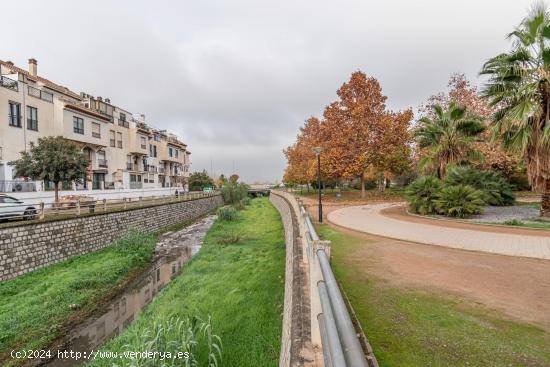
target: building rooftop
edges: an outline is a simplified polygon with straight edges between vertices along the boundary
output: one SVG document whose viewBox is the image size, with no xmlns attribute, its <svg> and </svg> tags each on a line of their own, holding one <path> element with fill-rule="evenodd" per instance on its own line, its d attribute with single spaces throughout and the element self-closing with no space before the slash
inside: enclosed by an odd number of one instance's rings
<svg viewBox="0 0 550 367">
<path fill-rule="evenodd" d="M 80 95 L 61 85 L 55 83 L 47 79 L 37 75 L 33 75 L 27 70 L 15 66 L 12 62 L 0 60 L 0 65 L 1 65 L 15 73 L 19 73 L 25 75 L 29 79 L 33 81 L 42 83 L 46 87 L 50 89 L 66 95 L 76 99 L 81 100 Z"/>
</svg>

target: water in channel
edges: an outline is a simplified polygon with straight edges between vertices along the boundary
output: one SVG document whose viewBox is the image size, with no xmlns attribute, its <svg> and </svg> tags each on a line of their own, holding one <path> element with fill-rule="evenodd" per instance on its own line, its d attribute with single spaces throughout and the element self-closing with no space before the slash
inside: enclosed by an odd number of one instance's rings
<svg viewBox="0 0 550 367">
<path fill-rule="evenodd" d="M 105 308 L 103 313 L 90 318 L 71 331 L 64 346 L 60 351 L 87 353 L 97 350 L 107 340 L 118 335 L 137 318 L 140 311 L 151 302 L 161 289 L 177 276 L 186 262 L 199 251 L 207 232 L 215 220 L 215 216 L 209 215 L 180 230 L 163 234 L 156 245 L 155 254 L 152 266 L 127 287 L 122 295 L 117 297 Z M 38 364 L 50 367 L 64 367 L 84 364 L 85 360 L 77 361 L 73 358 L 57 358 L 59 353 L 52 351 L 52 359 Z"/>
</svg>

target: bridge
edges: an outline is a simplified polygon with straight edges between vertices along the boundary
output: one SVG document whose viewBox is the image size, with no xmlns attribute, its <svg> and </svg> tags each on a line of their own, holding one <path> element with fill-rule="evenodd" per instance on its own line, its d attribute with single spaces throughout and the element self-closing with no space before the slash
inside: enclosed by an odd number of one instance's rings
<svg viewBox="0 0 550 367">
<path fill-rule="evenodd" d="M 272 188 L 272 185 L 260 184 L 252 184 L 254 185 L 250 185 L 250 189 L 248 191 L 249 196 L 254 197 L 265 196 L 269 196 Z"/>
</svg>

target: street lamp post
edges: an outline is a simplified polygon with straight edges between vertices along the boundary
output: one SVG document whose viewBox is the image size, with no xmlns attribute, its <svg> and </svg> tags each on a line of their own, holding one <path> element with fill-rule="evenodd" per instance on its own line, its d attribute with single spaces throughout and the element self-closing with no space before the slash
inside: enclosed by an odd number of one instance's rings
<svg viewBox="0 0 550 367">
<path fill-rule="evenodd" d="M 318 196 L 318 212 L 319 218 L 318 217 L 319 224 L 323 222 L 322 202 L 321 183 L 321 177 L 320 164 L 321 166 L 320 156 L 322 149 L 321 147 L 315 147 L 313 149 L 316 154 L 317 158 L 317 174 Z"/>
</svg>

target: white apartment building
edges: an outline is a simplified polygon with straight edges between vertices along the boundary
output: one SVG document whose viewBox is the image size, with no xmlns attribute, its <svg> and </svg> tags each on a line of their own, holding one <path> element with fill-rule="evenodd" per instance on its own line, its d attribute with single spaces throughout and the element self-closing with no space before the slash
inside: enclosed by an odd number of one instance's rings
<svg viewBox="0 0 550 367">
<path fill-rule="evenodd" d="M 61 136 L 79 146 L 90 162 L 82 184 L 64 183 L 64 189 L 122 189 L 166 187 L 176 187 L 185 188 L 190 172 L 190 153 L 178 137 L 163 130 L 156 129 L 146 124 L 144 115 L 136 115 L 111 103 L 108 98 L 94 97 L 85 93 L 79 94 L 39 76 L 36 59 L 29 59 L 28 70 L 20 69 L 10 62 L 0 61 L 0 114 L 4 119 L 0 118 L 0 191 L 31 191 L 51 188 L 51 183 L 34 182 L 30 183 L 28 179 L 17 176 L 8 162 L 18 159 L 21 151 L 28 150 L 31 142 L 36 142 L 40 136 Z"/>
</svg>

